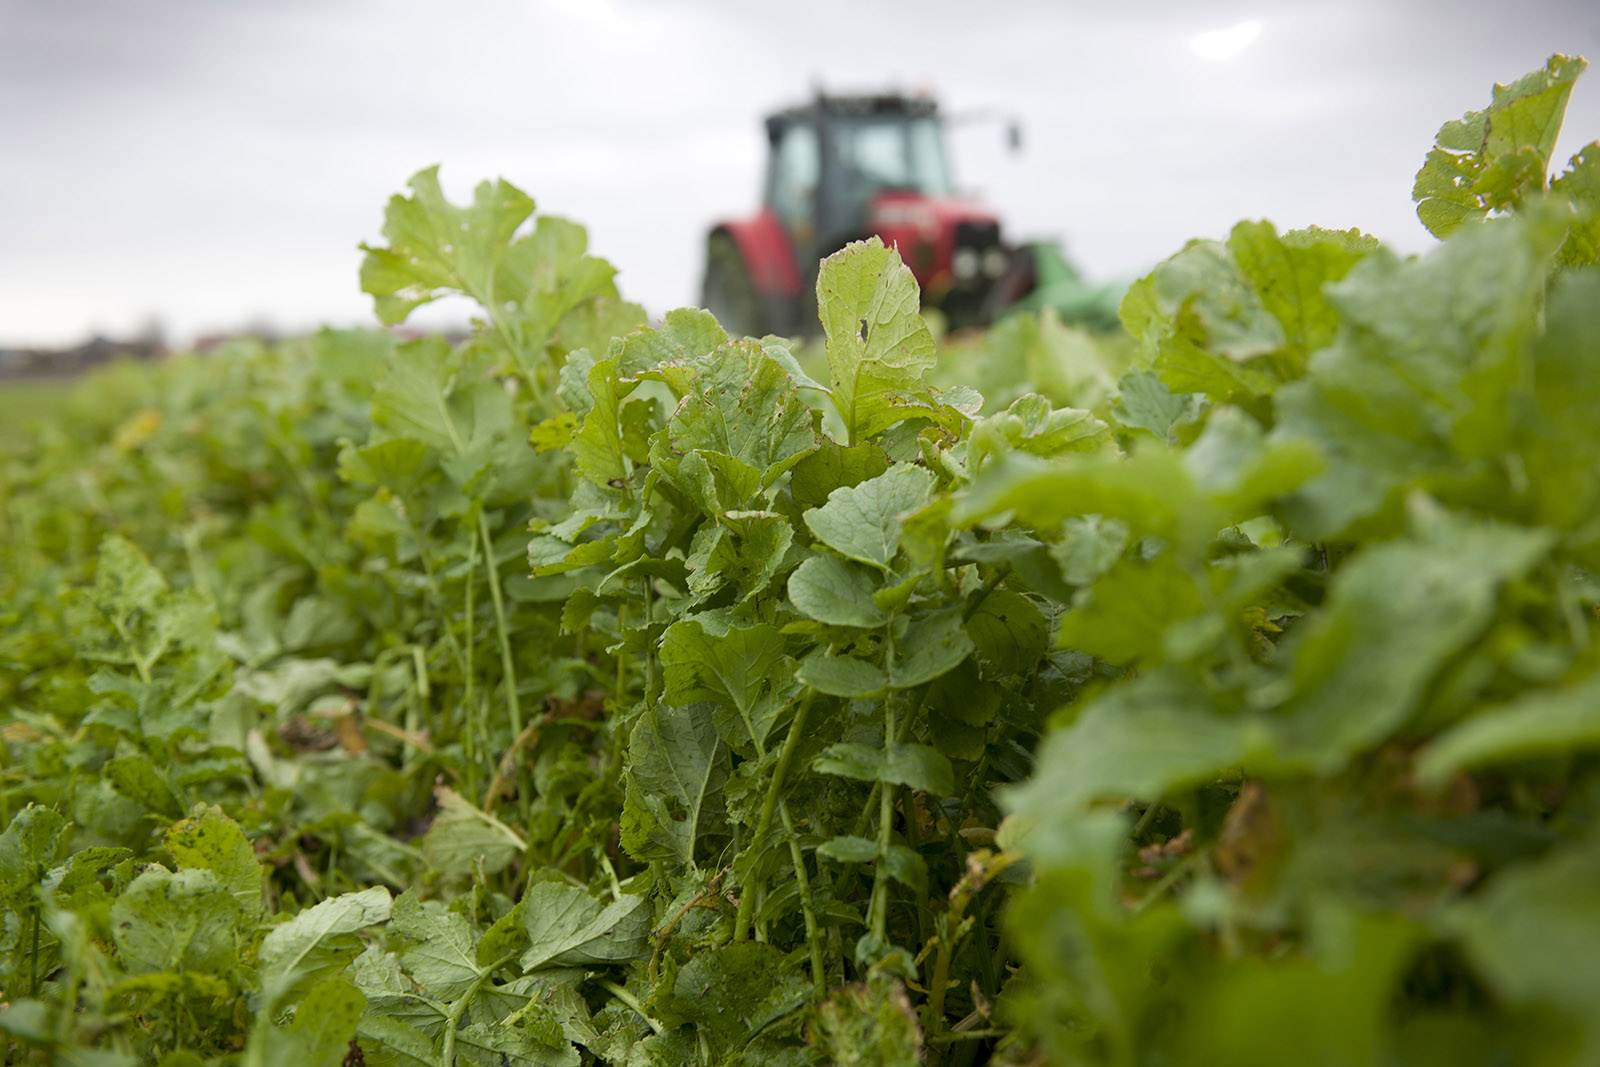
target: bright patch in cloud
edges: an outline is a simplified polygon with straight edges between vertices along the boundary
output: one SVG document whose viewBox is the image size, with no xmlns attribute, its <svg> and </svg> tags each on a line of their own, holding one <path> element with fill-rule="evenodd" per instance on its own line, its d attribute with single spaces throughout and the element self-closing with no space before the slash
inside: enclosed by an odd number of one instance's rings
<svg viewBox="0 0 1600 1067">
<path fill-rule="evenodd" d="M 1263 27 L 1259 20 L 1248 20 L 1231 27 L 1200 33 L 1190 38 L 1187 43 L 1190 50 L 1201 57 L 1214 62 L 1221 62 L 1234 58 L 1243 52 L 1260 37 Z"/>
</svg>

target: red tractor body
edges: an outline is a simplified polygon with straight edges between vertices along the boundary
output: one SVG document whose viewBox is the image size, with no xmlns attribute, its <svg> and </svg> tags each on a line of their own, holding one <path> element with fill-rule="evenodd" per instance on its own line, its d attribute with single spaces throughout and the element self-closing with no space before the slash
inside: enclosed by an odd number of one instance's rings
<svg viewBox="0 0 1600 1067">
<path fill-rule="evenodd" d="M 709 235 L 702 301 L 732 333 L 809 333 L 816 329 L 814 288 L 818 261 L 852 241 L 875 235 L 898 249 L 921 285 L 925 304 L 942 308 L 956 327 L 984 320 L 997 285 L 1010 267 L 1010 253 L 1001 243 L 998 219 L 981 205 L 954 194 L 944 153 L 943 122 L 933 101 L 920 96 L 818 96 L 812 103 L 775 113 L 766 122 L 771 149 L 761 211 L 751 219 L 720 222 Z"/>
</svg>

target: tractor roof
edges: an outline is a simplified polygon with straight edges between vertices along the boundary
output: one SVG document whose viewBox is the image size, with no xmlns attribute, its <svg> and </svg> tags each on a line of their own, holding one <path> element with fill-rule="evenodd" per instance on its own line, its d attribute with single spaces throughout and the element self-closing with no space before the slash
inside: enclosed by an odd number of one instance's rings
<svg viewBox="0 0 1600 1067">
<path fill-rule="evenodd" d="M 932 116 L 937 114 L 937 102 L 927 95 L 909 95 L 897 92 L 873 94 L 829 94 L 819 90 L 811 101 L 775 112 L 767 117 L 768 128 L 775 134 L 793 122 L 818 118 L 856 117 L 881 115 Z"/>
</svg>

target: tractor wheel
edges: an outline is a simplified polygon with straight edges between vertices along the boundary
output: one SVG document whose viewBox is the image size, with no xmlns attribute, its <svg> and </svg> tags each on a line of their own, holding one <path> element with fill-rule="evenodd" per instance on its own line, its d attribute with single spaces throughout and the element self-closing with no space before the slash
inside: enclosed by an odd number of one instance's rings
<svg viewBox="0 0 1600 1067">
<path fill-rule="evenodd" d="M 761 303 L 743 256 L 734 241 L 725 233 L 714 233 L 708 241 L 706 267 L 702 290 L 702 306 L 713 314 L 730 336 L 762 336 L 767 329 Z"/>
</svg>

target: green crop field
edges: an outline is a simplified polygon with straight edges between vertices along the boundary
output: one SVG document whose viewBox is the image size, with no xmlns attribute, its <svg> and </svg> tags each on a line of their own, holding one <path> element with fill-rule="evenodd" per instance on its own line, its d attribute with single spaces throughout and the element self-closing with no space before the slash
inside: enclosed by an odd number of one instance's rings
<svg viewBox="0 0 1600 1067">
<path fill-rule="evenodd" d="M 7 380 L 0 378 L 0 449 L 24 450 L 33 437 L 32 424 L 41 421 L 47 422 L 59 417 L 69 395 L 71 382 L 66 380 L 48 379 Z"/>
<path fill-rule="evenodd" d="M 465 294 L 484 316 L 462 343 L 355 330 L 105 371 L 78 384 L 48 434 L 4 437 L 0 470 L 0 1039 L 7 1063 L 424 1067 L 822 1065 L 1596 1065 L 1600 1049 L 1600 143 L 1560 168 L 1552 149 L 1581 60 L 1558 57 L 1443 129 L 1416 179 L 1418 211 L 1441 245 L 1403 259 L 1362 233 L 1241 222 L 1224 241 L 1193 241 L 1133 286 L 1111 337 L 1024 312 L 975 337 L 937 343 L 900 256 L 873 238 L 828 257 L 817 279 L 823 348 L 728 336 L 706 311 L 682 308 L 649 325 L 574 225 L 501 180 L 452 205 L 429 169 L 393 200 L 359 279 L 386 326 L 436 298 Z M 6 427 L 60 393 L 0 393 Z"/>
</svg>

